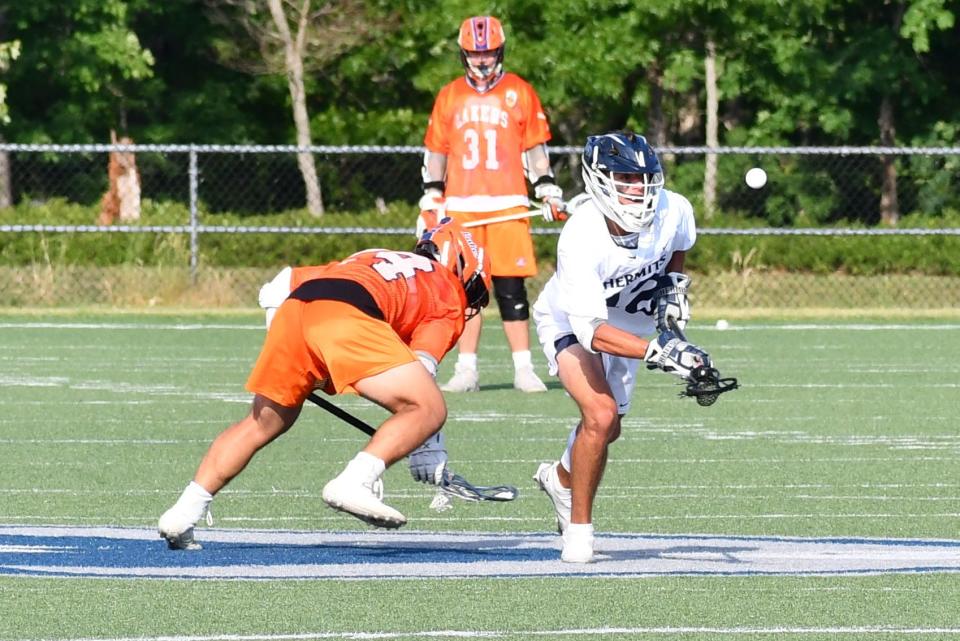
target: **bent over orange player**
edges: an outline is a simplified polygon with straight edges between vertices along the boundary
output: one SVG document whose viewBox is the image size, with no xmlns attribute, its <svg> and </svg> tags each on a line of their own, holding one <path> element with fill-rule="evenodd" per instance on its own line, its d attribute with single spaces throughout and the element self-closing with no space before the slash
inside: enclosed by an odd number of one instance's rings
<svg viewBox="0 0 960 641">
<path fill-rule="evenodd" d="M 322 499 L 330 506 L 378 527 L 396 528 L 407 522 L 403 514 L 382 502 L 382 474 L 391 464 L 403 458 L 443 427 L 448 412 L 433 376 L 438 361 L 451 349 L 463 331 L 466 316 L 476 314 L 489 300 L 489 260 L 459 224 L 448 218 L 423 235 L 412 252 L 373 249 L 303 273 L 307 277 L 278 308 L 245 388 L 255 394 L 250 414 L 215 438 L 182 496 L 159 520 L 159 532 L 172 549 L 195 549 L 194 526 L 205 515 L 214 495 L 246 467 L 256 452 L 293 426 L 308 395 L 317 387 L 330 394 L 354 392 L 392 412 L 344 470 L 323 488 Z"/>
</svg>

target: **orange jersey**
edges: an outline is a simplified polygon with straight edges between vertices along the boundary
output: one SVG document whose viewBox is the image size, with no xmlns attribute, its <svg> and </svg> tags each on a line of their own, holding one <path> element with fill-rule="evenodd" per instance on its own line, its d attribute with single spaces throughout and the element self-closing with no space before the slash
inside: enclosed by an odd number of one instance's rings
<svg viewBox="0 0 960 641">
<path fill-rule="evenodd" d="M 432 260 L 409 252 L 373 249 L 359 252 L 339 261 L 322 266 L 300 267 L 292 269 L 290 288 L 293 297 L 298 297 L 302 300 L 310 298 L 311 281 L 324 280 L 320 287 L 329 293 L 331 284 L 337 286 L 336 291 L 347 295 L 334 294 L 333 298 L 354 304 L 375 317 L 377 309 L 384 320 L 411 349 L 428 353 L 439 362 L 456 343 L 463 331 L 466 297 L 462 286 L 456 276 Z M 358 285 L 370 295 L 370 300 L 353 296 L 350 283 Z M 330 294 L 320 294 L 321 298 L 330 298 Z M 365 308 L 371 302 L 376 309 Z M 305 287 L 298 296 L 297 291 L 301 286 Z M 343 288 L 336 284 L 345 281 Z"/>
<path fill-rule="evenodd" d="M 522 155 L 527 149 L 550 140 L 551 135 L 546 117 L 537 94 L 531 85 L 515 74 L 506 73 L 493 87 L 484 93 L 477 92 L 461 77 L 443 87 L 437 96 L 427 128 L 424 143 L 428 150 L 447 155 L 445 194 L 447 210 L 461 212 L 489 212 L 529 205 Z"/>
</svg>

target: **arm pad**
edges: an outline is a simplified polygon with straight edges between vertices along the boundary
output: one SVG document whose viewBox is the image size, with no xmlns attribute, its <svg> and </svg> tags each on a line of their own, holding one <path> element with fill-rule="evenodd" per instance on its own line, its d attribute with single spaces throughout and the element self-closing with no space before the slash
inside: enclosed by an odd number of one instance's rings
<svg viewBox="0 0 960 641">
<path fill-rule="evenodd" d="M 579 343 L 590 353 L 598 353 L 592 346 L 592 342 L 595 331 L 599 326 L 605 322 L 603 319 L 582 316 L 570 315 L 569 320 L 570 324 Z"/>
</svg>

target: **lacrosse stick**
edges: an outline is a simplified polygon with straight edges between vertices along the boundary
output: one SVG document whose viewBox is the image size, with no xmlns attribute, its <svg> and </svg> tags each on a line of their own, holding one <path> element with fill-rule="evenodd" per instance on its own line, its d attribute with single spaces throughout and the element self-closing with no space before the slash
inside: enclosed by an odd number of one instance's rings
<svg viewBox="0 0 960 641">
<path fill-rule="evenodd" d="M 469 228 L 489 225 L 492 224 L 532 217 L 540 215 L 540 209 L 531 209 L 531 210 L 484 219 L 470 221 L 462 224 L 462 227 Z"/>
<path fill-rule="evenodd" d="M 508 485 L 486 486 L 475 486 L 463 477 L 445 468 L 443 472 L 443 477 L 439 485 L 440 491 L 447 495 L 469 501 L 495 501 L 500 502 L 514 500 L 518 494 L 517 488 Z M 306 397 L 313 403 L 368 435 L 373 436 L 376 432 L 375 428 L 323 398 L 315 393 L 311 393 Z"/>
<path fill-rule="evenodd" d="M 715 403 L 720 394 L 739 388 L 737 378 L 721 378 L 718 370 L 708 364 L 694 368 L 687 379 L 687 386 L 681 396 L 694 397 L 699 405 L 706 407 Z M 668 326 L 683 342 L 689 342 L 683 331 L 679 326 L 675 318 L 670 315 L 667 319 Z"/>
<path fill-rule="evenodd" d="M 538 216 L 542 214 L 541 209 L 537 208 L 512 214 L 508 214 L 487 219 L 475 220 L 463 223 L 461 227 L 468 228 L 483 226 L 503 222 Z M 566 203 L 563 203 L 559 210 L 566 213 Z"/>
</svg>

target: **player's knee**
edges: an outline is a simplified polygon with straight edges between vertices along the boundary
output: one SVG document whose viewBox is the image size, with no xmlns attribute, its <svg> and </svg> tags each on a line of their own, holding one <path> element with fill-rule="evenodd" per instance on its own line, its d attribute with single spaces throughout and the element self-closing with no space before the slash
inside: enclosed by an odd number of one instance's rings
<svg viewBox="0 0 960 641">
<path fill-rule="evenodd" d="M 615 402 L 610 398 L 610 402 L 598 402 L 583 412 L 582 429 L 591 433 L 596 437 L 608 443 L 613 441 L 619 436 L 620 422 Z"/>
<path fill-rule="evenodd" d="M 495 294 L 502 321 L 524 321 L 529 319 L 529 304 L 523 277 L 498 277 L 494 276 L 493 281 Z"/>
<path fill-rule="evenodd" d="M 440 430 L 447 418 L 447 407 L 441 396 L 438 398 L 421 398 L 414 401 L 400 410 L 410 412 L 417 424 L 429 430 L 433 433 Z"/>
</svg>

